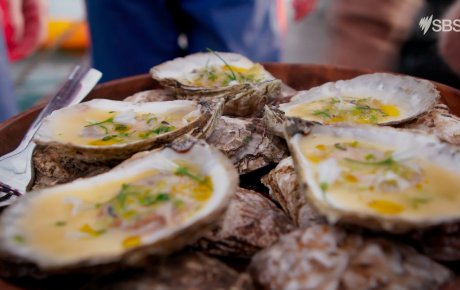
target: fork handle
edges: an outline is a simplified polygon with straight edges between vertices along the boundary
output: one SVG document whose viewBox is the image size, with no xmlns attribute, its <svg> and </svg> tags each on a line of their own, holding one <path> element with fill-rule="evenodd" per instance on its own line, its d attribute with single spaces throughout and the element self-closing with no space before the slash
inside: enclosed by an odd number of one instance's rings
<svg viewBox="0 0 460 290">
<path fill-rule="evenodd" d="M 78 103 L 86 96 L 89 91 L 88 88 L 92 88 L 101 76 L 101 72 L 86 66 L 77 65 L 74 69 L 64 84 L 58 92 L 45 107 L 36 118 L 26 133 L 19 146 L 20 150 L 25 149 L 32 139 L 39 128 L 43 119 L 56 110 L 70 105 Z"/>
</svg>

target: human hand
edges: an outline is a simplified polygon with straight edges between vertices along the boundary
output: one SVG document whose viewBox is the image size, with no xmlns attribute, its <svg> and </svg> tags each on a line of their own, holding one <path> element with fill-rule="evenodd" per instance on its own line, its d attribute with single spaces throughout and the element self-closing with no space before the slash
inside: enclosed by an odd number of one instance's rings
<svg viewBox="0 0 460 290">
<path fill-rule="evenodd" d="M 27 56 L 34 52 L 39 46 L 45 35 L 45 25 L 46 5 L 45 0 L 15 0 L 13 1 L 7 1 L 9 22 L 6 27 L 7 33 L 10 37 L 8 38 L 7 43 L 10 59 L 14 61 Z"/>
</svg>

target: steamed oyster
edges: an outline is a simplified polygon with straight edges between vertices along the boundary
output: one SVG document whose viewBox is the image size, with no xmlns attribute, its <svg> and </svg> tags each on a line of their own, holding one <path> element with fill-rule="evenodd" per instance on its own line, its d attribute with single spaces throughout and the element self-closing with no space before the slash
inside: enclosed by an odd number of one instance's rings
<svg viewBox="0 0 460 290">
<path fill-rule="evenodd" d="M 384 73 L 375 73 L 360 76 L 350 80 L 330 82 L 306 91 L 300 92 L 287 103 L 280 104 L 278 108 L 273 109 L 269 107 L 265 108 L 265 118 L 270 128 L 281 137 L 282 131 L 282 123 L 284 116 L 301 118 L 306 120 L 323 124 L 330 124 L 346 122 L 350 123 L 388 125 L 394 125 L 403 123 L 413 119 L 429 111 L 435 105 L 439 98 L 439 93 L 431 82 L 407 76 L 400 76 Z"/>
<path fill-rule="evenodd" d="M 340 222 L 356 224 L 373 229 L 395 232 L 404 232 L 414 229 L 443 224 L 459 220 L 460 195 L 457 189 L 460 187 L 460 152 L 458 147 L 444 143 L 435 137 L 407 130 L 400 130 L 388 127 L 356 126 L 330 126 L 312 125 L 298 119 L 288 120 L 286 132 L 289 139 L 288 143 L 295 161 L 297 173 L 303 192 L 320 212 L 332 222 Z"/>
<path fill-rule="evenodd" d="M 372 289 L 391 290 L 399 289 L 412 290 L 435 290 L 448 281 L 453 275 L 447 268 L 434 262 L 405 245 L 384 239 L 365 237 L 347 232 L 340 229 L 323 225 L 296 231 L 282 237 L 277 243 L 255 255 L 250 266 L 250 271 L 255 283 L 261 286 L 264 290 L 274 289 L 357 290 L 368 290 Z"/>
<path fill-rule="evenodd" d="M 167 143 L 186 133 L 199 137 L 206 138 L 212 131 L 213 126 L 221 111 L 223 100 L 216 100 L 210 103 L 181 100 L 177 101 L 157 102 L 138 104 L 98 99 L 55 111 L 45 119 L 34 140 L 39 145 L 48 146 L 53 148 L 61 154 L 89 162 L 97 162 L 119 160 L 123 160 L 140 151 L 152 149 Z"/>
<path fill-rule="evenodd" d="M 245 57 L 235 53 L 209 52 L 211 53 L 198 53 L 187 56 L 183 58 L 177 58 L 154 67 L 150 71 L 153 78 L 157 80 L 161 84 L 167 87 L 175 89 L 177 99 L 212 99 L 218 97 L 224 97 L 226 101 L 223 114 L 239 116 L 248 116 L 256 114 L 260 111 L 267 102 L 271 94 L 280 94 L 281 81 L 276 79 L 259 64 L 254 63 Z"/>
<path fill-rule="evenodd" d="M 317 224 L 321 224 L 325 223 L 324 217 L 319 214 L 304 194 L 299 191 L 299 187 L 292 157 L 289 157 L 284 159 L 272 170 L 267 175 L 262 178 L 262 182 L 269 190 L 270 197 L 279 204 L 285 213 L 290 217 L 294 224 L 301 228 L 308 227 Z"/>
<path fill-rule="evenodd" d="M 218 260 L 199 253 L 179 253 L 159 261 L 155 260 L 148 264 L 140 271 L 131 271 L 120 273 L 116 273 L 102 278 L 84 288 L 86 290 L 131 290 L 135 289 L 150 290 L 176 290 L 180 289 L 187 290 L 253 290 L 252 280 L 247 273 L 240 274 L 223 263 Z"/>
<path fill-rule="evenodd" d="M 244 258 L 250 257 L 260 250 L 269 246 L 278 240 L 280 236 L 293 230 L 294 226 L 287 216 L 268 199 L 264 197 L 259 193 L 254 191 L 241 188 L 238 188 L 225 214 L 218 223 L 217 223 L 194 244 L 194 247 L 213 255 L 226 256 Z"/>
<path fill-rule="evenodd" d="M 244 174 L 258 169 L 273 163 L 277 163 L 288 155 L 288 150 L 284 139 L 273 135 L 268 131 L 261 119 L 257 118 L 233 118 L 222 116 L 217 123 L 213 132 L 207 140 L 208 143 L 213 145 L 222 151 L 226 156 L 230 158 L 240 174 Z"/>
<path fill-rule="evenodd" d="M 77 180 L 67 184 L 31 193 L 7 209 L 0 218 L 0 258 L 5 267 L 0 267 L 4 275 L 32 274 L 24 270 L 28 265 L 31 269 L 38 266 L 38 271 L 47 273 L 68 270 L 78 270 L 105 264 L 136 264 L 149 254 L 163 255 L 179 248 L 192 241 L 223 214 L 238 184 L 238 176 L 230 161 L 217 150 L 203 142 L 187 138 L 176 142 L 164 149 L 140 153 L 108 172 L 91 178 Z M 21 269 L 20 273 L 13 270 Z"/>
</svg>

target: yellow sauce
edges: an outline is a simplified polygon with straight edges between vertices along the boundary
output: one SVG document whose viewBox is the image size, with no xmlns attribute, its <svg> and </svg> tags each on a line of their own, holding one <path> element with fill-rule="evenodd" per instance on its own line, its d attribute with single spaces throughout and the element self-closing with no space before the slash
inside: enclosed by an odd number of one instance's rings
<svg viewBox="0 0 460 290">
<path fill-rule="evenodd" d="M 229 65 L 225 65 L 219 66 L 208 66 L 201 69 L 196 70 L 193 74 L 191 84 L 195 86 L 206 87 L 217 87 L 226 86 L 231 84 L 246 83 L 256 83 L 260 82 L 263 78 L 263 67 L 259 64 L 255 64 L 250 67 L 240 67 Z"/>
<path fill-rule="evenodd" d="M 303 118 L 308 120 L 320 122 L 326 124 L 330 124 L 342 122 L 349 122 L 363 124 L 378 124 L 398 120 L 401 114 L 400 110 L 396 105 L 388 104 L 384 104 L 378 100 L 369 98 L 360 98 L 344 97 L 340 99 L 336 98 L 331 98 L 309 102 L 296 105 L 286 111 L 286 116 L 293 116 Z"/>
<path fill-rule="evenodd" d="M 410 220 L 420 220 L 441 217 L 458 216 L 460 205 L 460 176 L 426 160 L 415 157 L 409 161 L 391 161 L 392 148 L 378 144 L 359 141 L 356 147 L 350 147 L 357 140 L 328 136 L 314 135 L 303 138 L 300 143 L 302 152 L 311 163 L 313 167 L 314 178 L 320 184 L 318 169 L 321 163 L 332 158 L 340 169 L 340 176 L 325 188 L 324 195 L 319 197 L 334 207 L 352 212 L 391 217 L 403 217 Z M 399 183 L 392 179 L 377 182 L 377 176 L 389 176 L 384 174 L 395 174 L 403 183 Z M 413 173 L 411 168 L 405 166 L 405 162 L 411 162 L 411 166 L 416 164 L 417 168 Z M 402 186 L 406 181 L 410 184 Z M 370 155 L 374 158 L 366 158 Z"/>
<path fill-rule="evenodd" d="M 192 169 L 186 171 L 189 175 L 154 170 L 150 170 L 134 175 L 97 185 L 93 185 L 89 182 L 82 184 L 76 189 L 55 190 L 51 193 L 41 195 L 34 199 L 24 216 L 18 221 L 17 227 L 21 236 L 21 242 L 25 243 L 43 256 L 47 256 L 56 263 L 62 263 L 75 262 L 81 259 L 87 259 L 95 255 L 99 256 L 121 254 L 125 249 L 142 245 L 142 234 L 155 234 L 155 229 L 143 230 L 139 231 L 139 227 L 133 228 L 120 226 L 112 223 L 113 217 L 101 208 L 111 204 L 114 213 L 124 212 L 126 215 L 120 218 L 128 222 L 137 214 L 140 221 L 145 217 L 145 213 L 150 214 L 160 210 L 158 214 L 164 214 L 164 210 L 171 208 L 173 217 L 179 211 L 183 213 L 180 217 L 189 219 L 204 207 L 212 195 L 213 186 L 209 176 L 200 176 Z M 184 188 L 173 188 L 166 186 L 163 179 L 155 179 L 155 184 L 149 186 L 154 194 L 167 189 L 168 199 L 153 205 L 137 204 L 139 200 L 137 196 L 125 195 L 121 204 L 120 188 L 129 184 L 135 184 L 147 180 L 160 173 L 169 174 L 184 184 Z M 174 221 L 169 223 L 164 227 L 169 228 L 176 226 L 179 221 Z M 142 215 L 130 208 L 144 210 Z M 196 177 L 205 180 L 203 184 L 195 179 Z M 116 205 L 123 207 L 117 210 Z M 156 231 L 163 231 L 162 227 Z M 145 223 L 149 224 L 148 217 Z M 149 195 L 154 197 L 159 195 Z"/>
</svg>

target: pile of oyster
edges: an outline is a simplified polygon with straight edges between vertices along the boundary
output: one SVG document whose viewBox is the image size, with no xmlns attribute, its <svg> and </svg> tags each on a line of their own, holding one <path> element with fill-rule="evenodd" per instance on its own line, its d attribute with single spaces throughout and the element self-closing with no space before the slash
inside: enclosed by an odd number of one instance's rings
<svg viewBox="0 0 460 290">
<path fill-rule="evenodd" d="M 455 277 L 455 264 L 460 258 L 460 121 L 441 102 L 439 93 L 431 82 L 406 76 L 377 73 L 325 84 L 306 91 L 293 91 L 259 65 L 238 54 L 211 51 L 173 60 L 151 68 L 151 76 L 165 88 L 137 93 L 121 101 L 97 99 L 53 112 L 45 121 L 35 137 L 36 147 L 33 158 L 36 175 L 31 191 L 0 215 L 0 276 L 27 288 L 32 283 L 47 289 L 304 289 L 364 290 L 369 289 L 446 289 Z"/>
</svg>

